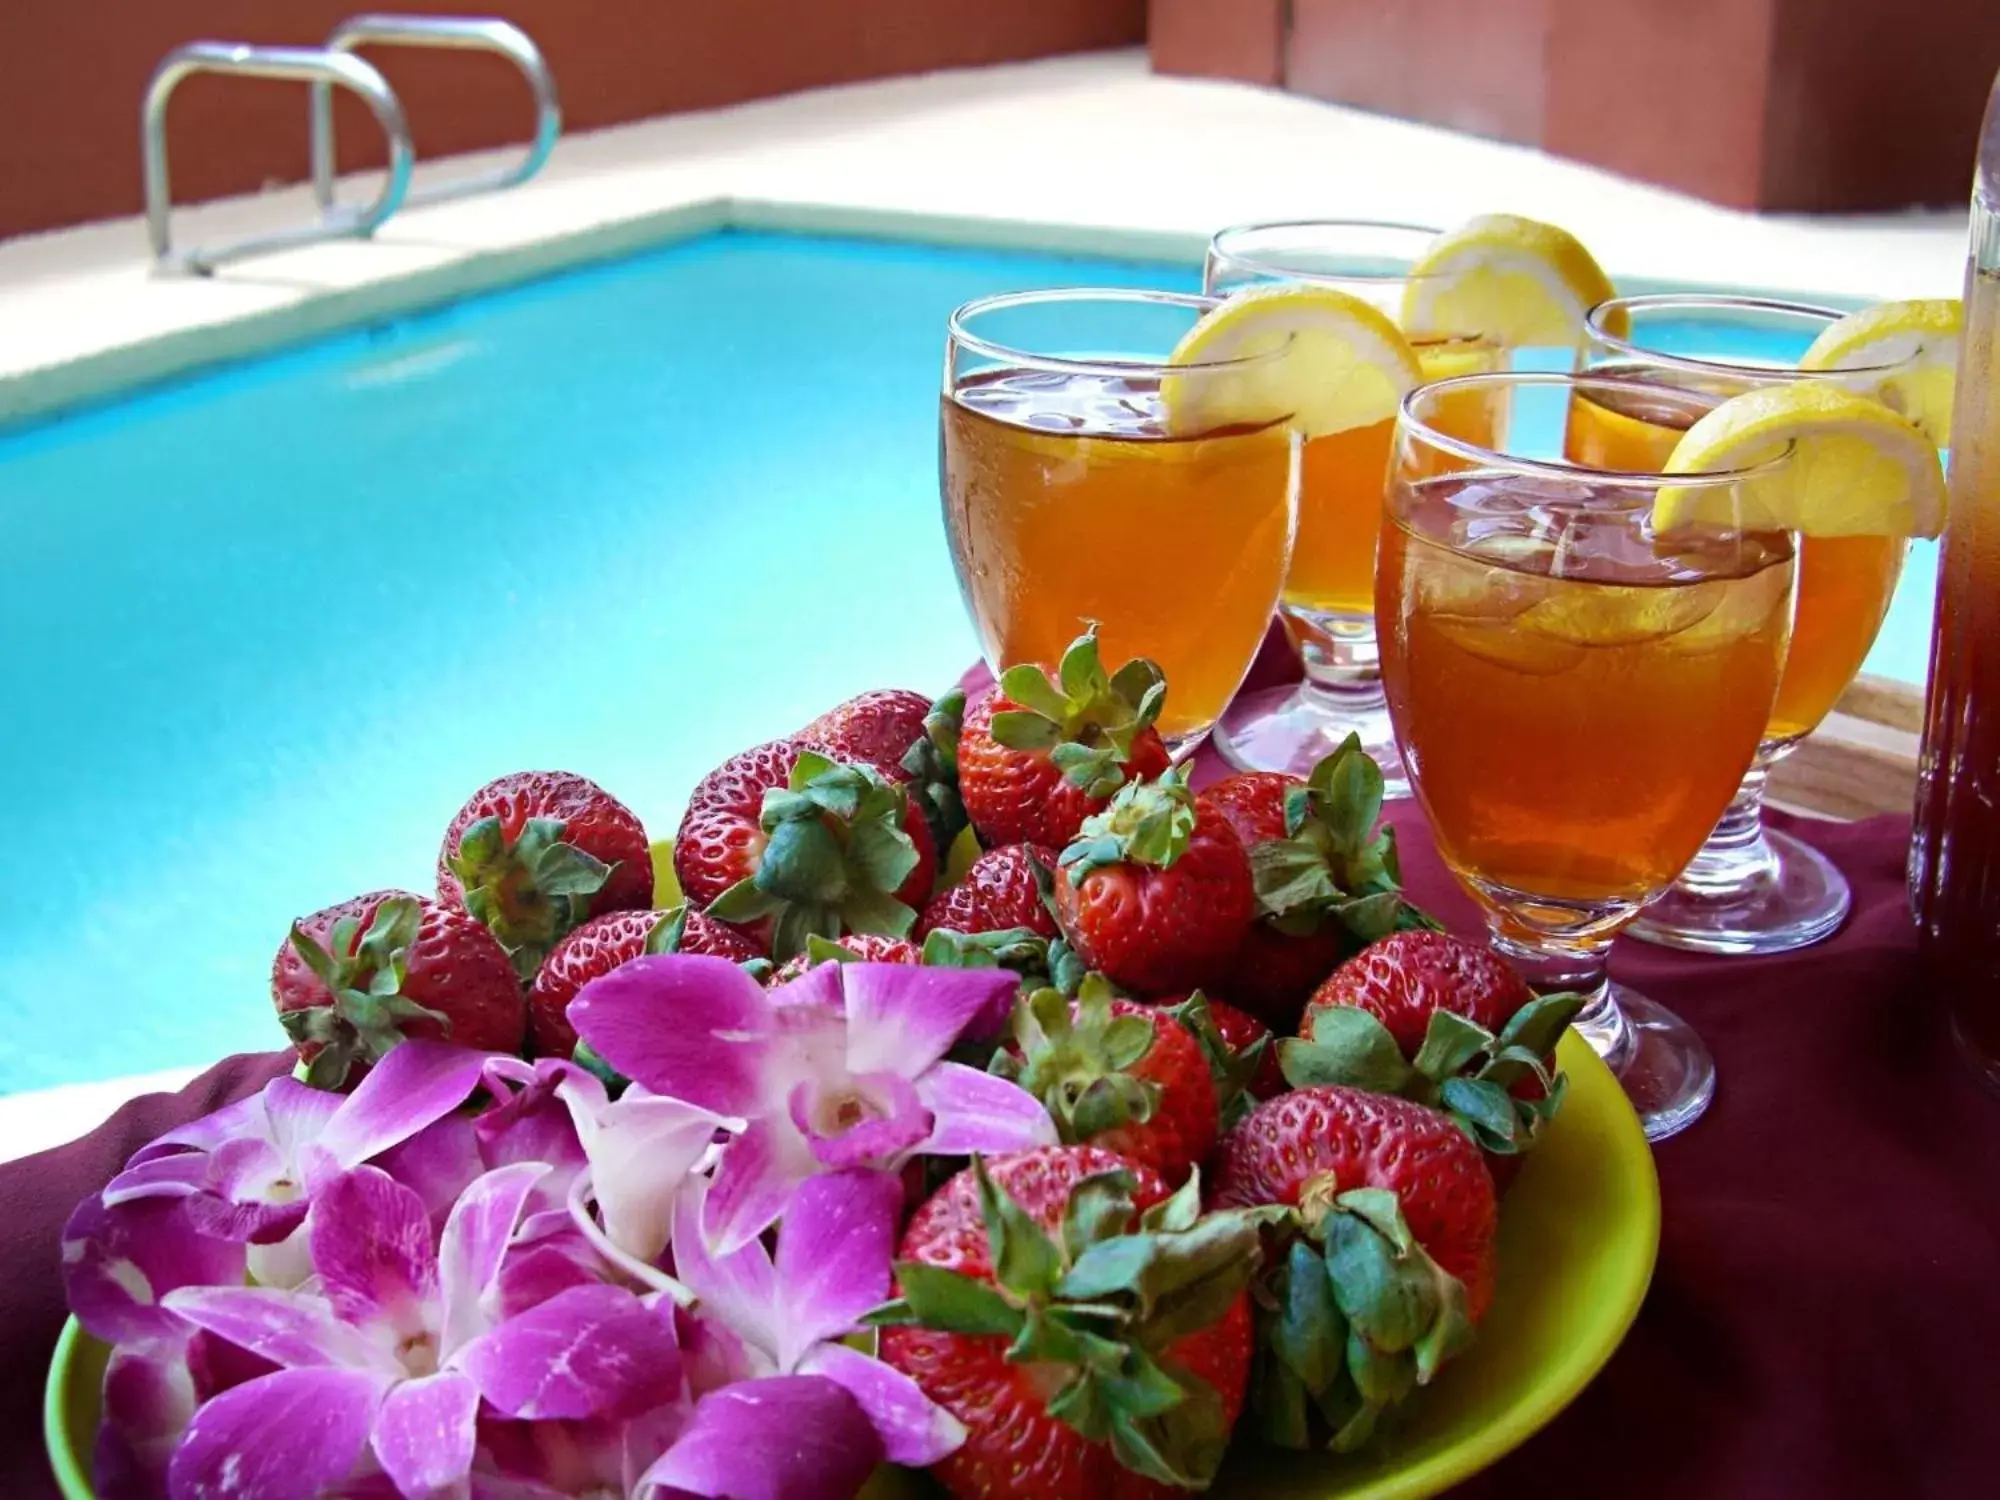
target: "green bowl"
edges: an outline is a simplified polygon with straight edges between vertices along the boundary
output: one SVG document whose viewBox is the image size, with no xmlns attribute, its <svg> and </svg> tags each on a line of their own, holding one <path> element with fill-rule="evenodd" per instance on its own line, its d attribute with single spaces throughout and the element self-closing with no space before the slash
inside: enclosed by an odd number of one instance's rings
<svg viewBox="0 0 2000 1500">
<path fill-rule="evenodd" d="M 1465 1480 L 1525 1441 L 1574 1399 L 1615 1351 L 1638 1311 L 1652 1274 L 1659 1240 L 1659 1197 L 1654 1165 L 1643 1132 L 1616 1080 L 1573 1031 L 1558 1052 L 1572 1084 L 1561 1116 L 1514 1182 L 1505 1203 L 1500 1239 L 1501 1274 L 1496 1296 L 1475 1347 L 1449 1367 L 1391 1443 L 1364 1455 L 1286 1454 L 1244 1444 L 1209 1494 L 1224 1500 L 1416 1500 Z M 44 1407 L 49 1458 L 65 1500 L 95 1500 L 90 1474 L 107 1350 L 71 1320 L 64 1328 L 51 1367 Z M 868 1500 L 912 1500 L 937 1493 L 920 1475 L 884 1469 L 868 1489 Z"/>
</svg>

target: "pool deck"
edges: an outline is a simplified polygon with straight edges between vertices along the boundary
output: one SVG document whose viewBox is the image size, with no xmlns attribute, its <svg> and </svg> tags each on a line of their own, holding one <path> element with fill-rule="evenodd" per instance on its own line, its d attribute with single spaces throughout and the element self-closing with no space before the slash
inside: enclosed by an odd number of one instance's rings
<svg viewBox="0 0 2000 1500">
<path fill-rule="evenodd" d="M 564 138 L 542 175 L 521 189 L 400 213 L 370 241 L 341 241 L 230 264 L 208 278 L 154 276 L 142 221 L 134 217 L 0 243 L 0 421 L 48 413 L 156 378 L 724 224 L 1194 260 L 1215 226 L 1257 218 L 1329 216 L 1450 224 L 1480 211 L 1507 210 L 1559 222 L 1579 235 L 1626 290 L 1670 280 L 1839 302 L 1958 293 L 1967 239 L 1964 211 L 1844 217 L 1761 216 L 1720 208 L 1533 151 L 1236 84 L 1152 77 L 1141 53 L 1106 53 L 828 90 Z M 184 1083 L 192 1069 L 0 1097 L 0 1161 L 50 1147 L 91 1128 L 127 1097 Z M 205 243 L 306 221 L 314 211 L 308 191 L 296 188 L 177 211 L 176 244 Z M 418 166 L 417 183 L 504 160 L 498 153 Z M 373 191 L 358 177 L 341 185 L 348 202 Z"/>
</svg>

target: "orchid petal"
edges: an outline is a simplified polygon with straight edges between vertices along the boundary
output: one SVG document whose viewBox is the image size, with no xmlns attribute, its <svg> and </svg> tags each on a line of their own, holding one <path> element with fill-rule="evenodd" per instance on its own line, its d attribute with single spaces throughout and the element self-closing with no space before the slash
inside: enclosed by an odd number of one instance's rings
<svg viewBox="0 0 2000 1500">
<path fill-rule="evenodd" d="M 412 1039 L 393 1048 L 369 1071 L 319 1133 L 318 1143 L 346 1167 L 356 1166 L 410 1137 L 463 1104 L 478 1083 L 487 1055 L 430 1039 Z"/>
<path fill-rule="evenodd" d="M 752 1113 L 758 1101 L 761 1046 L 770 1029 L 771 1006 L 760 986 L 740 966 L 721 958 L 678 954 L 637 958 L 584 984 L 570 1004 L 569 1019 L 580 1035 L 611 1066 L 656 1094 L 675 1097 L 725 1115 Z"/>
<path fill-rule="evenodd" d="M 914 1082 L 917 1094 L 934 1115 L 934 1129 L 920 1150 L 932 1155 L 963 1155 L 1001 1152 L 1057 1143 L 1055 1126 L 1043 1104 L 1012 1082 L 961 1064 L 940 1061 Z"/>
<path fill-rule="evenodd" d="M 374 1420 L 372 1438 L 375 1455 L 399 1491 L 406 1496 L 440 1497 L 468 1492 L 467 1477 L 474 1456 L 479 1393 L 471 1380 L 454 1370 L 400 1382 L 383 1398 Z"/>
<path fill-rule="evenodd" d="M 496 1281 L 514 1229 L 531 1190 L 548 1169 L 531 1163 L 521 1163 L 488 1172 L 466 1189 L 446 1222 L 439 1253 L 439 1277 L 443 1291 L 443 1317 L 440 1347 L 447 1355 L 486 1329 L 485 1304 Z"/>
<path fill-rule="evenodd" d="M 289 1157 L 299 1144 L 319 1138 L 347 1102 L 342 1095 L 308 1085 L 293 1077 L 281 1076 L 270 1081 L 262 1091 L 269 1138 L 282 1156 Z"/>
<path fill-rule="evenodd" d="M 967 1437 L 964 1425 L 947 1410 L 930 1399 L 915 1381 L 898 1369 L 839 1343 L 825 1343 L 811 1351 L 798 1367 L 798 1374 L 822 1376 L 841 1385 L 859 1404 L 874 1426 L 888 1461 L 914 1468 L 930 1467 L 957 1449 Z"/>
<path fill-rule="evenodd" d="M 1002 1005 L 1010 1006 L 1018 989 L 1019 977 L 1004 969 L 969 970 L 911 965 L 856 963 L 839 966 L 845 993 L 848 1068 L 856 1074 L 892 1071 L 912 1078 L 941 1059 L 968 1029 Z"/>
<path fill-rule="evenodd" d="M 638 1259 L 614 1244 L 597 1220 L 593 1206 L 591 1174 L 587 1170 L 572 1183 L 568 1206 L 572 1226 L 604 1263 L 631 1280 L 665 1294 L 684 1305 L 694 1300 L 693 1293 L 654 1263 Z"/>
<path fill-rule="evenodd" d="M 855 1076 L 831 1087 L 814 1078 L 803 1081 L 792 1090 L 788 1103 L 790 1118 L 820 1165 L 836 1169 L 891 1162 L 921 1144 L 930 1134 L 935 1122 L 909 1081 L 894 1072 Z"/>
<path fill-rule="evenodd" d="M 780 1373 L 771 1353 L 750 1343 L 719 1316 L 704 1316 L 706 1307 L 682 1312 L 676 1324 L 685 1384 L 690 1396 L 697 1397 L 743 1380 L 761 1378 Z"/>
<path fill-rule="evenodd" d="M 211 1177 L 211 1156 L 202 1152 L 182 1152 L 141 1161 L 134 1157 L 134 1164 L 119 1173 L 103 1189 L 101 1199 L 108 1208 L 149 1197 L 184 1197 L 207 1187 Z"/>
<path fill-rule="evenodd" d="M 169 1468 L 172 1500 L 313 1500 L 348 1475 L 366 1444 L 378 1394 L 373 1378 L 353 1371 L 320 1368 L 283 1370 L 220 1395 L 198 1410 Z"/>
<path fill-rule="evenodd" d="M 735 1500 L 802 1500 L 855 1495 L 882 1457 L 882 1444 L 855 1399 L 833 1381 L 812 1377 L 780 1376 L 732 1385 L 702 1398 L 687 1429 L 642 1476 L 638 1493 L 646 1497 L 679 1494 Z"/>
<path fill-rule="evenodd" d="M 162 1133 L 132 1156 L 128 1167 L 183 1151 L 202 1153 L 212 1152 L 228 1140 L 249 1137 L 271 1140 L 272 1136 L 266 1100 L 267 1084 L 265 1089 Z"/>
<path fill-rule="evenodd" d="M 167 1294 L 181 1287 L 242 1284 L 245 1260 L 243 1246 L 200 1234 L 190 1224 L 181 1199 L 144 1199 L 111 1208 L 94 1196 L 80 1201 L 64 1228 L 60 1250 L 67 1303 L 87 1332 L 109 1344 L 131 1343 L 154 1339 L 180 1340 L 187 1328 L 181 1317 L 159 1305 Z"/>
<path fill-rule="evenodd" d="M 246 1248 L 246 1271 L 252 1282 L 260 1286 L 284 1290 L 301 1287 L 315 1275 L 311 1260 L 307 1227 L 303 1224 L 286 1239 L 270 1244 L 251 1243 Z"/>
<path fill-rule="evenodd" d="M 482 1395 L 503 1414 L 538 1420 L 633 1414 L 671 1397 L 680 1385 L 680 1364 L 669 1311 L 649 1309 L 629 1292 L 606 1285 L 575 1287 L 509 1320 L 460 1351 L 454 1362 L 476 1382 Z"/>
<path fill-rule="evenodd" d="M 790 1372 L 811 1345 L 851 1333 L 863 1315 L 889 1297 L 898 1216 L 904 1196 L 898 1178 L 871 1170 L 849 1170 L 811 1178 L 796 1189 L 780 1227 L 776 1263 L 778 1364 Z"/>
<path fill-rule="evenodd" d="M 608 1279 L 609 1271 L 588 1238 L 573 1227 L 565 1213 L 566 1234 L 549 1237 L 528 1250 L 517 1247 L 505 1258 L 490 1304 L 493 1314 L 503 1319 L 529 1309 L 570 1288 Z"/>
<path fill-rule="evenodd" d="M 560 1204 L 575 1173 L 582 1170 L 587 1160 L 578 1125 L 565 1096 L 574 1093 L 585 1105 L 584 1116 L 591 1119 L 609 1103 L 601 1082 L 567 1061 L 544 1059 L 534 1065 L 522 1087 L 510 1093 L 506 1085 L 519 1077 L 489 1064 L 485 1077 L 488 1090 L 501 1102 L 480 1115 L 473 1126 L 481 1159 L 489 1169 L 528 1160 L 555 1168 L 541 1187 L 541 1197 L 550 1205 Z"/>
<path fill-rule="evenodd" d="M 781 1216 L 797 1184 L 818 1170 L 809 1146 L 789 1123 L 760 1118 L 725 1147 L 720 1155 L 707 1199 L 703 1225 L 713 1252 L 729 1255 L 760 1234 Z"/>
<path fill-rule="evenodd" d="M 336 1367 L 376 1371 L 385 1381 L 401 1371 L 388 1348 L 336 1316 L 331 1305 L 316 1297 L 263 1287 L 187 1287 L 168 1295 L 165 1305 L 191 1323 L 265 1359 L 289 1368 Z"/>
<path fill-rule="evenodd" d="M 714 1253 L 702 1229 L 708 1185 L 698 1179 L 691 1183 L 676 1207 L 673 1236 L 675 1274 L 694 1294 L 705 1321 L 718 1320 L 743 1340 L 758 1347 L 767 1357 L 775 1360 L 781 1339 L 777 1280 L 771 1259 L 760 1240 L 753 1237 L 729 1254 Z"/>
<path fill-rule="evenodd" d="M 316 1195 L 307 1231 L 312 1260 L 326 1295 L 341 1318 L 360 1325 L 383 1320 L 404 1334 L 426 1327 L 426 1311 L 438 1294 L 438 1264 L 431 1238 L 429 1214 L 419 1195 L 376 1168 L 363 1166 L 341 1174 Z"/>
<path fill-rule="evenodd" d="M 94 1474 L 98 1494 L 105 1500 L 163 1494 L 169 1461 L 198 1405 L 198 1394 L 189 1364 L 180 1346 L 154 1345 L 113 1348 L 104 1374 L 102 1415 L 95 1450 Z"/>
<path fill-rule="evenodd" d="M 287 1237 L 304 1221 L 309 1207 L 303 1186 L 293 1175 L 293 1166 L 280 1148 L 266 1140 L 247 1138 L 226 1142 L 207 1158 L 210 1167 L 208 1190 L 186 1200 L 190 1223 L 202 1232 L 220 1238 L 251 1243 L 274 1243 Z"/>
<path fill-rule="evenodd" d="M 410 1138 L 378 1154 L 371 1163 L 417 1193 L 429 1213 L 434 1232 L 440 1233 L 454 1204 L 470 1184 L 488 1169 L 479 1152 L 475 1131 L 475 1120 L 459 1112 L 440 1118 Z"/>
<path fill-rule="evenodd" d="M 656 1261 L 667 1244 L 673 1201 L 691 1171 L 708 1155 L 718 1129 L 740 1128 L 742 1122 L 728 1120 L 680 1099 L 657 1096 L 634 1086 L 617 1102 L 607 1105 L 587 1141 L 593 1187 L 608 1238 L 623 1251 L 647 1262 Z"/>
</svg>

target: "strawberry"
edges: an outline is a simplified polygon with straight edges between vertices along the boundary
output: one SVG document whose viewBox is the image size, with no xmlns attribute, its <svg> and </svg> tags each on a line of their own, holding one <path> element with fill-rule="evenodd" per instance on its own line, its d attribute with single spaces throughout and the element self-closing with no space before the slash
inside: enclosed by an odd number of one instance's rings
<svg viewBox="0 0 2000 1500">
<path fill-rule="evenodd" d="M 1210 1000 L 1200 989 L 1181 999 L 1156 1002 L 1194 1036 L 1209 1066 L 1222 1130 L 1226 1131 L 1246 1117 L 1256 1103 L 1283 1092 L 1288 1086 L 1279 1067 L 1275 1041 L 1266 1025 L 1248 1013 L 1222 1001 Z"/>
<path fill-rule="evenodd" d="M 1400 927 L 1434 927 L 1432 920 L 1402 899 L 1393 828 L 1379 825 L 1383 785 L 1380 770 L 1352 736 L 1303 780 L 1280 773 L 1244 772 L 1211 785 L 1200 800 L 1225 818 L 1247 850 L 1257 890 L 1259 917 L 1212 988 L 1273 1026 L 1290 1030 L 1307 998 L 1345 954 Z"/>
<path fill-rule="evenodd" d="M 1380 1416 L 1464 1347 L 1490 1303 L 1496 1271 L 1497 1206 L 1494 1185 L 1479 1150 L 1445 1115 L 1402 1099 L 1340 1087 L 1313 1087 L 1284 1094 L 1260 1106 L 1225 1138 L 1220 1150 L 1213 1202 L 1228 1209 L 1281 1203 L 1298 1210 L 1291 1234 L 1260 1295 L 1258 1410 L 1265 1437 L 1288 1447 L 1312 1443 L 1309 1412 L 1316 1411 L 1332 1429 L 1332 1447 L 1342 1452 L 1366 1443 Z"/>
<path fill-rule="evenodd" d="M 976 858 L 959 882 L 934 896 L 921 914 L 914 932 L 921 938 L 939 927 L 967 934 L 1023 928 L 1045 938 L 1056 938 L 1057 928 L 1042 892 L 1042 882 L 1057 858 L 1053 850 L 1030 844 L 1015 844 L 987 850 Z"/>
<path fill-rule="evenodd" d="M 354 898 L 296 921 L 273 963 L 271 988 L 280 1020 L 308 1068 L 308 1081 L 321 1088 L 338 1088 L 356 1065 L 373 1063 L 406 1037 L 444 1038 L 467 1048 L 512 1053 L 521 1050 L 527 1023 L 526 1007 L 509 955 L 489 930 L 460 909 L 400 891 L 384 890 Z"/>
<path fill-rule="evenodd" d="M 1047 669 L 1034 665 L 1015 665 L 1002 672 L 995 689 L 968 709 L 957 745 L 958 782 L 964 808 L 985 846 L 1032 843 L 1058 848 L 1070 842 L 1083 822 L 1128 780 L 1160 776 L 1171 764 L 1163 743 L 1151 726 L 1164 700 L 1165 682 L 1156 665 L 1141 658 L 1128 663 L 1111 677 L 1102 669 L 1093 627 L 1066 650 L 1053 682 Z"/>
<path fill-rule="evenodd" d="M 1258 1260 L 1259 1213 L 1201 1214 L 1197 1182 L 1170 1196 L 1156 1173 L 1091 1147 L 1050 1147 L 972 1164 L 919 1208 L 905 1231 L 895 1272 L 901 1298 L 879 1311 L 881 1359 L 907 1375 L 966 1427 L 965 1442 L 931 1471 L 949 1493 L 964 1500 L 1033 1496 L 1043 1500 L 1162 1500 L 1211 1481 L 1241 1408 L 1251 1352 L 1247 1286 Z"/>
<path fill-rule="evenodd" d="M 680 825 L 674 852 L 676 874 L 688 900 L 711 917 L 740 928 L 780 963 L 803 951 L 812 935 L 835 940 L 850 932 L 904 937 L 935 882 L 936 849 L 921 809 L 872 766 L 840 764 L 812 746 L 779 740 L 740 753 L 701 779 Z"/>
<path fill-rule="evenodd" d="M 1209 980 L 1236 950 L 1255 913 L 1255 896 L 1249 863 L 1242 846 L 1220 813 L 1200 805 L 1175 772 L 1154 782 L 1129 784 L 1099 813 L 1085 820 L 1078 837 L 1059 857 L 1054 888 L 1058 925 L 1082 964 L 1138 994 L 1183 993 Z"/>
<path fill-rule="evenodd" d="M 742 963 L 760 960 L 758 948 L 736 930 L 683 907 L 673 909 L 613 912 L 592 919 L 570 933 L 552 950 L 535 977 L 527 996 L 531 1036 L 537 1056 L 571 1057 L 579 1040 L 567 1019 L 567 1007 L 583 984 L 643 955 L 675 952 L 716 956 Z"/>
<path fill-rule="evenodd" d="M 997 1054 L 992 1068 L 1038 1098 L 1048 1109 L 1064 1142 L 1112 1150 L 1159 1173 L 1169 1183 L 1178 1186 L 1207 1154 L 1218 1132 L 1218 1106 L 1208 1059 L 1193 1034 L 1168 1011 L 1113 997 L 1112 987 L 1100 974 L 1086 977 L 1074 1002 L 1052 987 L 1039 990 L 1014 1012 L 1014 1045 Z"/>
<path fill-rule="evenodd" d="M 872 765 L 888 780 L 908 784 L 912 800 L 922 807 L 931 827 L 934 847 L 942 852 L 967 822 L 958 794 L 956 748 L 966 700 L 963 691 L 955 688 L 934 702 L 909 690 L 877 690 L 861 694 L 812 721 L 792 739 L 826 751 L 834 760 Z"/>
<path fill-rule="evenodd" d="M 565 772 L 523 772 L 499 778 L 476 791 L 450 822 L 436 865 L 439 900 L 464 909 L 489 928 L 508 952 L 523 984 L 531 980 L 544 957 L 561 937 L 590 917 L 612 911 L 651 907 L 653 874 L 647 835 L 636 816 L 587 778 Z"/>
<path fill-rule="evenodd" d="M 1341 1084 L 1395 1094 L 1445 1110 L 1490 1154 L 1512 1158 L 1531 1147 L 1561 1104 L 1563 1079 L 1553 1072 L 1553 1051 L 1563 1029 L 1581 1008 L 1584 997 L 1565 993 L 1536 997 L 1516 970 L 1488 949 L 1437 931 L 1403 931 L 1381 939 L 1339 967 L 1314 994 L 1300 1023 L 1300 1038 L 1280 1043 L 1280 1062 L 1293 1085 Z M 1504 1176 L 1512 1169 L 1495 1160 L 1493 1169 Z"/>
<path fill-rule="evenodd" d="M 816 936 L 809 938 L 805 949 L 788 960 L 775 971 L 770 982 L 774 987 L 796 979 L 823 962 L 856 962 L 917 965 L 923 961 L 922 949 L 907 940 L 872 934 L 850 934 L 837 942 Z"/>
</svg>

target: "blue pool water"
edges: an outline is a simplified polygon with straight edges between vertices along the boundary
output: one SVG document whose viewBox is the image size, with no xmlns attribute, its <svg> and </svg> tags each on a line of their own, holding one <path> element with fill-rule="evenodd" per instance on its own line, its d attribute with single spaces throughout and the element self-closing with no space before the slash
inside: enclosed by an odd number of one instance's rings
<svg viewBox="0 0 2000 1500">
<path fill-rule="evenodd" d="M 271 956 L 292 916 L 384 884 L 426 889 L 443 825 L 477 783 L 514 768 L 565 767 L 595 777 L 666 834 L 691 784 L 719 759 L 869 686 L 941 687 L 976 653 L 947 561 L 935 494 L 935 405 L 946 313 L 987 291 L 1080 282 L 1193 286 L 1191 268 L 726 232 L 371 329 L 0 437 L 0 773 L 13 793 L 0 928 L 0 1092 L 201 1062 L 228 1051 L 279 1045 L 264 986 Z M 1873 666 L 1919 676 L 1930 589 L 1913 577 L 1904 640 L 1885 643 Z"/>
</svg>

